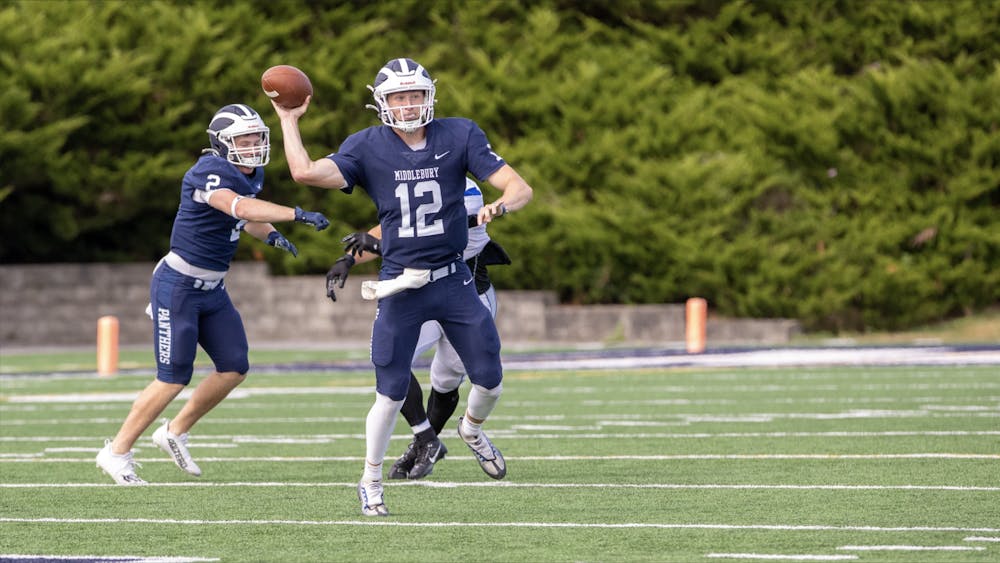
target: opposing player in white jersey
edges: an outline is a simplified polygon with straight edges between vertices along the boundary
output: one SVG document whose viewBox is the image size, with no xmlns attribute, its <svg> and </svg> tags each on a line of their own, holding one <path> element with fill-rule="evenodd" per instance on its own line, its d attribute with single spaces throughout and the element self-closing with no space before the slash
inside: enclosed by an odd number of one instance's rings
<svg viewBox="0 0 1000 563">
<path fill-rule="evenodd" d="M 158 263 L 152 278 L 148 311 L 153 321 L 153 346 L 157 364 L 157 378 L 140 393 L 115 438 L 107 441 L 96 457 L 97 465 L 119 485 L 143 485 L 147 483 L 136 475 L 132 449 L 135 442 L 191 380 L 196 352 L 199 343 L 213 361 L 216 371 L 201 381 L 188 401 L 172 420 L 167 420 L 152 434 L 153 443 L 169 455 L 181 470 L 196 477 L 202 473 L 187 449 L 189 429 L 242 382 L 249 370 L 248 345 L 244 325 L 225 288 L 224 279 L 243 232 L 297 256 L 297 248 L 272 226 L 271 222 L 298 221 L 324 230 L 330 223 L 321 213 L 283 206 L 255 198 L 265 183 L 263 167 L 269 162 L 269 130 L 257 112 L 243 104 L 229 104 L 216 111 L 207 130 L 211 146 L 185 174 L 181 184 L 180 203 L 172 229 L 169 253 Z"/>
<path fill-rule="evenodd" d="M 464 365 L 437 321 L 427 321 L 422 325 L 413 359 L 414 363 L 421 356 L 437 345 L 430 367 L 431 390 L 425 410 L 422 387 L 412 371 L 409 388 L 401 412 L 413 431 L 414 438 L 403 455 L 394 463 L 389 472 L 389 479 L 420 479 L 430 474 L 436 462 L 444 458 L 448 450 L 438 436 L 456 409 L 459 401 L 459 387 L 466 375 Z M 474 181 L 467 179 L 465 202 L 467 213 L 472 221 L 469 227 L 469 242 L 462 256 L 475 277 L 476 288 L 481 301 L 495 319 L 497 311 L 496 294 L 488 275 L 487 266 L 511 263 L 506 251 L 489 236 L 486 225 L 476 225 L 478 213 L 484 204 L 482 191 Z M 343 239 L 349 252 L 337 260 L 327 275 L 327 295 L 336 302 L 336 287 L 343 288 L 353 264 L 370 261 L 381 254 L 381 228 L 377 226 L 366 233 L 354 233 Z"/>
<path fill-rule="evenodd" d="M 366 464 L 357 490 L 363 515 L 387 516 L 382 479 L 384 458 L 396 419 L 410 384 L 410 366 L 421 326 L 430 319 L 439 322 L 467 369 L 472 384 L 464 417 L 459 418 L 459 434 L 477 457 L 483 470 L 497 480 L 507 474 L 503 458 L 482 430 L 482 425 L 494 408 L 503 390 L 499 335 L 489 311 L 480 304 L 472 273 L 461 257 L 468 241 L 468 224 L 464 202 L 465 182 L 468 172 L 503 192 L 500 198 L 482 207 L 477 217 L 480 225 L 529 203 L 533 188 L 492 149 L 483 131 L 473 121 L 462 118 L 434 119 L 435 83 L 424 68 L 409 58 L 390 59 L 378 72 L 371 88 L 381 123 L 350 135 L 335 154 L 313 161 L 303 145 L 297 122 L 309 108 L 309 98 L 300 108 L 286 109 L 271 103 L 281 120 L 286 157 L 293 179 L 304 184 L 349 192 L 361 185 L 376 205 L 382 237 L 382 263 L 378 281 L 362 287 L 363 295 L 379 301 L 373 328 L 371 354 L 376 376 L 376 400 L 366 419 Z"/>
</svg>

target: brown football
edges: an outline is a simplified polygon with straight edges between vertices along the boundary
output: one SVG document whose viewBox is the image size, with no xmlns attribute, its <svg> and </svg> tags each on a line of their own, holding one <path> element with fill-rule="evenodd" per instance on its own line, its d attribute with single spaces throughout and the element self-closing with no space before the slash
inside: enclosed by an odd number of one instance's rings
<svg viewBox="0 0 1000 563">
<path fill-rule="evenodd" d="M 279 65 L 268 68 L 261 77 L 261 85 L 265 94 L 279 105 L 288 109 L 299 107 L 305 102 L 306 97 L 313 94 L 313 88 L 307 75 L 296 67 L 288 65 Z"/>
</svg>

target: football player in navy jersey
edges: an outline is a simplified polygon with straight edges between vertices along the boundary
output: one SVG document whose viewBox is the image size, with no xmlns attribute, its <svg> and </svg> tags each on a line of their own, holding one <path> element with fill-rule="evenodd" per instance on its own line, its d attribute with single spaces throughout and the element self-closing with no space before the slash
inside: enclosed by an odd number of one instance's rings
<svg viewBox="0 0 1000 563">
<path fill-rule="evenodd" d="M 191 397 L 172 420 L 166 420 L 152 435 L 153 443 L 169 455 L 180 469 L 196 477 L 202 473 L 188 452 L 188 430 L 244 380 L 249 369 L 247 337 L 241 318 L 222 283 L 243 232 L 297 256 L 297 248 L 272 226 L 271 222 L 298 221 L 322 230 L 330 223 L 321 213 L 278 205 L 256 198 L 264 183 L 263 167 L 269 162 L 269 130 L 257 112 L 242 103 L 223 106 L 213 117 L 207 131 L 211 146 L 186 173 L 181 184 L 181 199 L 172 230 L 169 253 L 158 263 L 151 281 L 149 314 L 153 320 L 154 353 L 157 360 L 157 377 L 138 396 L 115 438 L 107 441 L 96 457 L 97 465 L 120 485 L 143 485 L 147 483 L 135 474 L 132 445 L 191 380 L 197 346 L 201 345 L 214 362 L 215 371 L 199 383 Z"/>
<path fill-rule="evenodd" d="M 378 72 L 371 89 L 381 123 L 349 135 L 337 152 L 313 161 L 303 145 L 298 125 L 311 100 L 294 109 L 285 109 L 271 102 L 281 121 L 287 162 L 294 179 L 302 184 L 351 192 L 356 185 L 363 188 L 375 204 L 381 230 L 382 262 L 378 281 L 362 285 L 362 296 L 379 300 L 372 333 L 371 354 L 376 376 L 376 398 L 366 420 L 366 464 L 357 490 L 363 515 L 382 516 L 389 514 L 383 499 L 382 465 L 395 422 L 410 383 L 410 365 L 422 324 L 430 320 L 438 321 L 465 366 L 472 384 L 464 416 L 459 419 L 458 431 L 490 478 L 502 479 L 507 472 L 503 458 L 482 430 L 482 425 L 495 406 L 503 390 L 499 335 L 489 311 L 480 303 L 471 271 L 461 258 L 469 237 L 464 199 L 467 172 L 504 192 L 497 200 L 483 206 L 478 215 L 479 225 L 523 207 L 532 199 L 532 187 L 492 149 L 479 125 L 465 118 L 434 118 L 435 85 L 428 72 L 411 58 L 390 59 Z"/>
<path fill-rule="evenodd" d="M 437 321 L 427 321 L 422 325 L 413 358 L 413 362 L 436 345 L 430 368 L 431 390 L 425 410 L 421 386 L 412 370 L 407 394 L 400 412 L 409 424 L 414 436 L 406 451 L 390 468 L 389 479 L 420 479 L 430 474 L 436 462 L 444 458 L 448 450 L 438 436 L 456 409 L 459 401 L 459 386 L 467 375 L 462 362 Z M 487 225 L 470 225 L 468 245 L 463 253 L 463 258 L 475 277 L 476 290 L 482 303 L 495 319 L 498 307 L 495 290 L 488 275 L 488 266 L 511 263 L 506 251 L 488 235 Z M 381 229 L 377 226 L 366 232 L 352 233 L 343 239 L 347 253 L 338 259 L 327 274 L 327 295 L 336 302 L 336 287 L 343 288 L 353 264 L 370 261 L 381 255 Z M 475 182 L 467 178 L 465 197 L 466 210 L 470 218 L 478 221 L 478 212 L 484 204 L 482 191 Z"/>
</svg>

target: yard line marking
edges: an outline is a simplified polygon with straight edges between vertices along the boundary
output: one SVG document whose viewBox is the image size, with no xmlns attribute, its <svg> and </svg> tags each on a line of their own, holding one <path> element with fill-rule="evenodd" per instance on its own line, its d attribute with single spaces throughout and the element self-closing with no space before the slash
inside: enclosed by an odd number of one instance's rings
<svg viewBox="0 0 1000 563">
<path fill-rule="evenodd" d="M 845 545 L 836 548 L 839 550 L 862 551 L 982 551 L 986 549 L 985 547 L 955 546 L 927 546 L 905 545 L 879 545 L 867 546 Z"/>
<path fill-rule="evenodd" d="M 307 423 L 361 423 L 365 422 L 365 417 L 274 417 L 252 418 L 215 418 L 211 421 L 218 424 L 227 423 L 232 424 L 265 423 L 273 424 L 278 423 L 298 424 Z M 107 424 L 120 421 L 120 417 L 97 417 L 89 418 L 51 419 L 44 420 L 30 419 L 15 419 L 5 418 L 2 426 L 64 425 L 89 424 Z"/>
<path fill-rule="evenodd" d="M 768 554 L 746 553 L 708 553 L 703 556 L 707 558 L 725 558 L 748 559 L 781 560 L 818 560 L 822 561 L 835 560 L 854 560 L 859 558 L 855 555 L 827 555 L 805 554 Z"/>
<path fill-rule="evenodd" d="M 345 525 L 356 526 L 419 527 L 442 528 L 573 528 L 628 529 L 644 528 L 657 529 L 752 530 L 783 531 L 829 531 L 892 532 L 978 532 L 999 533 L 1000 528 L 942 527 L 923 526 L 909 527 L 806 525 L 772 525 L 696 524 L 639 523 L 546 522 L 404 522 L 373 519 L 332 521 L 271 519 L 265 520 L 235 520 L 124 518 L 20 518 L 0 517 L 0 523 L 46 523 L 117 524 L 121 523 L 203 525 L 275 525 L 330 526 Z"/>
<path fill-rule="evenodd" d="M 639 433 L 623 434 L 619 433 L 561 434 L 522 434 L 495 428 L 491 434 L 501 435 L 505 433 L 511 437 L 529 437 L 533 439 L 600 438 L 633 439 L 701 439 L 724 438 L 790 438 L 813 437 L 873 438 L 884 437 L 917 437 L 921 436 L 940 437 L 963 436 L 1000 436 L 1000 431 L 887 431 L 869 432 L 861 431 L 779 432 L 659 433 Z M 242 443 L 311 443 L 320 443 L 324 440 L 353 439 L 364 439 L 364 434 L 260 435 L 198 434 L 199 440 L 230 440 Z M 97 439 L 93 436 L 2 436 L 0 442 L 93 442 Z M 410 440 L 413 436 L 397 434 L 391 437 Z M 454 435 L 452 431 L 446 430 L 443 435 Z M 200 447 L 197 443 L 188 447 Z"/>
<path fill-rule="evenodd" d="M 601 461 L 616 460 L 649 461 L 710 460 L 874 460 L 899 459 L 996 459 L 1000 460 L 1000 454 L 914 453 L 909 454 L 705 454 L 659 455 L 611 455 L 603 456 L 565 455 L 543 456 L 505 456 L 507 460 L 526 461 Z M 295 462 L 360 461 L 365 456 L 300 456 L 296 457 L 276 456 L 241 456 L 239 457 L 199 457 L 198 462 Z M 51 458 L 26 457 L 22 458 L 0 458 L 0 463 L 94 463 L 93 458 Z M 142 463 L 173 463 L 173 459 L 149 458 L 141 458 Z M 472 456 L 456 456 L 455 459 L 473 459 Z M 93 452 L 99 451 L 94 447 Z"/>
<path fill-rule="evenodd" d="M 925 409 L 947 409 L 952 407 L 935 405 L 944 402 L 993 402 L 1000 400 L 1000 396 L 990 395 L 935 397 L 903 397 L 894 395 L 890 396 L 842 397 L 776 397 L 758 400 L 762 404 L 886 404 L 901 403 L 918 404 Z M 105 396 L 105 401 L 97 402 L 96 397 L 91 394 L 84 396 L 74 393 L 56 395 L 41 395 L 48 398 L 41 401 L 16 401 L 21 404 L 0 404 L 0 412 L 38 412 L 43 410 L 57 412 L 80 411 L 120 411 L 123 407 L 116 402 L 132 402 L 122 395 Z M 740 404 L 737 400 L 723 399 L 694 399 L 674 398 L 643 402 L 650 404 L 681 406 L 728 405 Z M 229 396 L 229 400 L 240 399 L 240 407 L 246 409 L 272 409 L 274 405 L 270 403 L 248 401 L 247 398 Z M 510 399 L 504 405 L 516 408 L 536 408 L 543 401 Z M 324 409 L 339 408 L 342 404 L 330 402 L 315 402 L 308 405 L 312 409 Z M 551 415 L 521 415 L 513 416 L 498 415 L 510 419 L 542 419 Z M 693 389 L 679 390 L 675 389 L 653 390 L 648 393 L 659 392 L 670 394 L 697 392 Z M 617 404 L 637 404 L 635 400 L 613 402 Z M 581 415 L 580 418 L 596 418 L 604 415 Z M 612 401 L 604 401 L 600 403 L 609 405 Z M 138 395 L 133 393 L 132 400 Z"/>
<path fill-rule="evenodd" d="M 526 461 L 601 461 L 616 460 L 649 461 L 706 460 L 875 460 L 898 459 L 1000 459 L 1000 454 L 913 453 L 908 454 L 692 454 L 670 455 L 611 455 L 603 456 L 565 455 L 543 456 L 505 456 L 507 460 Z M 297 462 L 358 461 L 363 460 L 365 456 L 300 456 L 296 457 L 276 456 L 242 456 L 238 457 L 199 457 L 198 462 Z M 0 463 L 94 463 L 93 458 L 51 458 L 26 457 L 22 458 L 0 458 Z M 173 459 L 149 458 L 141 458 L 142 463 L 173 463 Z M 456 456 L 455 459 L 473 459 L 472 456 Z M 92 452 L 99 451 L 95 447 Z"/>
<path fill-rule="evenodd" d="M 1000 537 L 991 537 L 973 536 L 964 538 L 964 541 L 972 541 L 993 542 L 1000 542 Z"/>
<path fill-rule="evenodd" d="M 79 393 L 62 393 L 19 395 L 6 395 L 5 399 L 10 403 L 96 403 L 119 402 L 133 402 L 139 394 L 140 390 L 134 391 Z M 232 399 L 241 399 L 258 396 L 291 395 L 367 395 L 375 392 L 373 386 L 340 386 L 338 387 L 254 387 L 240 388 L 233 390 L 227 398 Z M 190 389 L 186 389 L 178 395 L 177 399 L 189 399 L 194 391 Z"/>
<path fill-rule="evenodd" d="M 117 555 L 74 555 L 0 554 L 0 561 L 28 561 L 32 562 L 41 561 L 68 561 L 75 562 L 84 561 L 107 562 L 140 563 L 190 563 L 220 561 L 220 558 L 210 558 L 179 556 L 139 556 Z"/>
<path fill-rule="evenodd" d="M 844 411 L 824 413 L 803 412 L 799 413 L 721 413 L 708 415 L 699 413 L 672 413 L 666 416 L 667 420 L 649 423 L 665 426 L 685 425 L 705 422 L 764 423 L 779 420 L 839 420 L 924 418 L 953 418 L 968 419 L 1000 417 L 1000 407 L 985 407 L 981 409 L 955 410 L 942 410 L 912 409 L 908 410 L 870 409 L 853 409 Z M 213 418 L 212 423 L 219 424 L 277 423 L 284 424 L 323 423 L 357 423 L 365 421 L 365 417 L 344 417 L 315 416 L 311 417 L 243 417 Z M 78 418 L 28 419 L 4 417 L 3 426 L 77 425 L 82 424 L 109 424 L 119 421 L 120 417 L 100 417 Z M 553 429 L 564 430 L 578 429 L 595 430 L 594 425 L 581 426 L 558 426 Z M 606 401 L 582 401 L 584 407 L 607 406 Z M 629 401 L 633 406 L 641 401 Z M 518 417 L 506 417 L 508 421 Z"/>
<path fill-rule="evenodd" d="M 525 483 L 505 481 L 489 482 L 393 481 L 388 487 L 424 487 L 433 488 L 490 487 L 527 488 L 531 489 L 546 488 L 647 489 L 690 490 L 793 490 L 900 491 L 1000 492 L 1000 487 L 990 486 L 912 485 L 803 485 L 727 484 L 601 483 Z M 335 487 L 356 488 L 357 482 L 220 482 L 186 482 L 148 483 L 148 487 L 188 487 L 195 488 L 218 487 L 331 488 Z M 103 483 L 0 483 L 0 489 L 92 488 L 111 488 L 119 485 Z"/>
</svg>

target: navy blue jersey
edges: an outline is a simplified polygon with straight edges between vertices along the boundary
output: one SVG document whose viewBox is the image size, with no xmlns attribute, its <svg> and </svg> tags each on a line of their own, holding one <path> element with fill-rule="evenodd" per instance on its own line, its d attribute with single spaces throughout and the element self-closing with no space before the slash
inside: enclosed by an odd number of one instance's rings
<svg viewBox="0 0 1000 563">
<path fill-rule="evenodd" d="M 240 234 L 246 221 L 237 219 L 210 206 L 207 195 L 213 190 L 227 188 L 244 197 L 255 197 L 262 189 L 264 178 L 263 168 L 255 168 L 253 174 L 247 176 L 224 158 L 211 154 L 204 154 L 185 174 L 182 182 L 180 203 L 171 234 L 171 250 L 180 256 L 191 265 L 215 271 L 227 271 L 236 251 Z"/>
<path fill-rule="evenodd" d="M 473 121 L 462 118 L 441 118 L 426 125 L 426 147 L 413 151 L 390 127 L 382 125 L 368 128 L 348 136 L 338 152 L 327 156 L 337 164 L 347 183 L 346 191 L 356 186 L 363 187 L 375 203 L 382 232 L 383 276 L 392 277 L 402 272 L 403 268 L 434 269 L 461 259 L 468 242 L 467 214 L 465 200 L 467 172 L 483 181 L 506 163 L 491 148 L 484 133 Z"/>
</svg>

